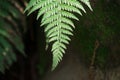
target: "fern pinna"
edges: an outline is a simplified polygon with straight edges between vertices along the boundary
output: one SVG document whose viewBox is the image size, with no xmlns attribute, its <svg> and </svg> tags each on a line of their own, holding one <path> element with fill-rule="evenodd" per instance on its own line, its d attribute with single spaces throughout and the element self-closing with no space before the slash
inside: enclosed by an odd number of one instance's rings
<svg viewBox="0 0 120 80">
<path fill-rule="evenodd" d="M 53 55 L 53 59 L 52 70 L 56 69 L 55 68 L 62 59 L 63 55 L 64 52 L 65 54 L 66 44 L 69 44 L 69 41 L 72 40 L 68 37 L 71 35 L 73 35 L 73 28 L 75 28 L 74 24 L 71 19 L 80 20 L 72 13 L 76 13 L 82 15 L 81 11 L 80 10 L 84 11 L 85 12 L 86 12 L 81 3 L 82 3 L 86 4 L 92 11 L 92 9 L 90 5 L 89 0 L 30 0 L 30 1 L 25 11 L 29 11 L 28 15 L 37 10 L 38 10 L 37 19 L 39 19 L 41 15 L 42 17 L 43 15 L 41 22 L 41 26 L 45 26 L 45 31 L 44 29 L 46 36 L 46 43 L 48 44 L 52 42 L 53 42 L 51 52 L 52 50 Z"/>
</svg>

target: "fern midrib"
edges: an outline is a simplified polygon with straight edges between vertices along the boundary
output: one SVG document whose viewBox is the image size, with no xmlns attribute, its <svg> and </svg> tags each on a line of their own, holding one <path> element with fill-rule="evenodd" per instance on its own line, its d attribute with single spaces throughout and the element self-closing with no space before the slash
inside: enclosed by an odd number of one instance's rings
<svg viewBox="0 0 120 80">
<path fill-rule="evenodd" d="M 57 3 L 58 7 L 57 5 L 58 10 L 57 14 L 59 15 L 59 18 L 57 18 L 59 23 L 57 24 L 58 30 L 58 36 L 57 34 L 58 38 L 58 41 L 57 39 L 58 43 L 58 47 L 59 50 L 57 51 L 60 51 L 60 44 L 59 43 L 61 43 L 61 35 L 62 31 L 61 33 L 62 26 L 59 24 L 62 23 L 62 19 L 61 21 L 62 16 L 61 11 L 62 11 L 61 6 L 62 1 L 60 0 L 56 1 L 59 3 Z"/>
</svg>

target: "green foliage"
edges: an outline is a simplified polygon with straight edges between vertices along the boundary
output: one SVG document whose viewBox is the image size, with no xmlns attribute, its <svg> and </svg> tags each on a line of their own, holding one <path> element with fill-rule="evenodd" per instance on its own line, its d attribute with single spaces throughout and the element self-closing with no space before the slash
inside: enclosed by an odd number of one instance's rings
<svg viewBox="0 0 120 80">
<path fill-rule="evenodd" d="M 21 14 L 17 9 L 12 3 L 13 0 L 12 1 L 10 0 L 0 0 L 0 72 L 4 73 L 6 67 L 8 69 L 11 64 L 16 61 L 16 50 L 18 54 L 18 51 L 23 54 L 24 54 L 24 48 L 23 43 L 21 38 L 22 38 L 20 30 L 23 30 L 22 27 L 17 26 L 20 25 L 19 22 L 19 20 L 21 16 Z"/>
<path fill-rule="evenodd" d="M 38 11 L 37 19 L 41 19 L 41 26 L 44 26 L 44 30 L 46 35 L 46 49 L 52 42 L 52 48 L 51 50 L 53 54 L 53 59 L 52 70 L 56 69 L 55 68 L 62 59 L 64 53 L 67 48 L 66 45 L 69 44 L 70 38 L 73 34 L 73 30 L 76 25 L 75 34 L 77 36 L 73 36 L 79 40 L 75 42 L 80 46 L 81 51 L 80 55 L 82 59 L 85 59 L 85 62 L 89 65 L 93 54 L 94 46 L 96 39 L 100 42 L 100 45 L 96 52 L 95 66 L 102 68 L 115 64 L 116 66 L 120 64 L 119 58 L 120 54 L 119 46 L 120 44 L 120 36 L 119 38 L 120 32 L 120 20 L 119 22 L 120 15 L 117 13 L 120 13 L 120 4 L 115 2 L 119 1 L 117 0 L 96 0 L 97 2 L 93 6 L 94 13 L 89 12 L 89 14 L 82 14 L 83 12 L 86 13 L 87 9 L 85 10 L 83 6 L 84 4 L 92 10 L 91 6 L 90 5 L 89 0 L 30 0 L 30 1 L 25 11 L 28 11 L 28 15 L 29 15 L 35 11 Z M 4 72 L 6 67 L 8 69 L 11 65 L 12 63 L 16 61 L 16 52 L 18 53 L 19 52 L 24 54 L 24 48 L 22 40 L 23 28 L 20 24 L 21 24 L 19 19 L 21 18 L 21 14 L 19 10 L 14 6 L 16 5 L 12 3 L 15 1 L 16 3 L 20 1 L 18 0 L 0 0 L 0 72 Z M 38 67 L 43 68 L 40 73 L 41 74 L 45 71 L 43 67 L 45 67 L 45 61 L 41 61 L 41 65 L 43 65 Z M 77 20 L 81 19 L 79 25 L 78 22 L 74 26 L 73 19 Z M 83 15 L 82 17 L 78 16 L 75 15 Z M 79 47 L 75 45 L 78 49 Z M 40 57 L 44 58 L 43 56 Z"/>
<path fill-rule="evenodd" d="M 52 44 L 52 48 L 51 50 L 53 54 L 53 59 L 52 70 L 54 70 L 58 64 L 62 59 L 64 52 L 65 54 L 66 44 L 69 44 L 70 38 L 68 37 L 73 35 L 72 31 L 73 33 L 73 28 L 75 28 L 73 21 L 71 19 L 79 20 L 77 16 L 73 13 L 76 13 L 80 15 L 82 15 L 81 11 L 85 12 L 86 14 L 86 12 L 82 4 L 82 3 L 86 4 L 92 11 L 92 9 L 90 5 L 89 0 L 30 0 L 30 1 L 25 11 L 29 11 L 28 15 L 37 10 L 38 10 L 37 19 L 39 19 L 41 15 L 42 17 L 43 15 L 41 22 L 41 26 L 45 26 L 45 31 L 44 29 L 46 36 L 46 45 L 47 43 L 46 47 L 46 49 L 50 42 L 54 43 Z"/>
</svg>

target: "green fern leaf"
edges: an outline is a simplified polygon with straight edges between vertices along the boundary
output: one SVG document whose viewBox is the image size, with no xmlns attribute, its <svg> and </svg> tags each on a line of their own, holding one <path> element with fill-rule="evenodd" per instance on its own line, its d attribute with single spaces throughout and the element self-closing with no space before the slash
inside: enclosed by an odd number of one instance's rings
<svg viewBox="0 0 120 80">
<path fill-rule="evenodd" d="M 73 35 L 72 31 L 73 33 L 73 28 L 75 28 L 74 24 L 71 19 L 79 20 L 77 16 L 76 17 L 74 13 L 76 13 L 80 15 L 82 15 L 81 10 L 86 13 L 85 9 L 84 8 L 81 3 L 81 2 L 85 3 L 92 11 L 92 9 L 89 2 L 88 2 L 89 0 L 59 0 L 34 0 L 34 2 L 32 6 L 32 3 L 31 3 L 33 0 L 31 0 L 26 9 L 27 10 L 29 10 L 29 13 L 27 14 L 30 14 L 35 11 L 38 10 L 37 19 L 41 18 L 40 17 L 40 16 L 44 16 L 42 17 L 41 26 L 45 26 L 45 31 L 44 29 L 46 36 L 46 43 L 48 44 L 52 42 L 53 42 L 52 48 L 51 50 L 53 55 L 53 59 L 52 70 L 54 70 L 58 64 L 62 59 L 63 55 L 64 52 L 65 54 L 65 49 L 67 49 L 66 46 L 67 43 L 68 45 L 70 40 L 71 41 L 70 37 L 68 37 Z"/>
</svg>

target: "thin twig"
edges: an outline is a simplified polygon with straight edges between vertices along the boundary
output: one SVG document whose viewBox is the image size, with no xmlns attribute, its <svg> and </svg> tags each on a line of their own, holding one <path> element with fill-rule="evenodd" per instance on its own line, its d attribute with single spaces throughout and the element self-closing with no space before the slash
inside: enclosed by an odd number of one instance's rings
<svg viewBox="0 0 120 80">
<path fill-rule="evenodd" d="M 91 61 L 90 67 L 89 70 L 89 80 L 94 80 L 94 75 L 95 77 L 94 73 L 95 73 L 94 69 L 94 65 L 96 56 L 96 50 L 97 50 L 99 46 L 99 42 L 100 41 L 96 40 L 94 49 L 93 54 Z"/>
</svg>

